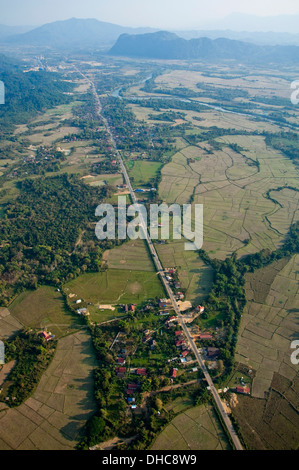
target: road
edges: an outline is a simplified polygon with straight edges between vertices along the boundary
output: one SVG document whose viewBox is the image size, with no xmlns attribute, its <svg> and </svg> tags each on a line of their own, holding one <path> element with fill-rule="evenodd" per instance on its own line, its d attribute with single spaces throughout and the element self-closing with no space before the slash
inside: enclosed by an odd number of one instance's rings
<svg viewBox="0 0 299 470">
<path fill-rule="evenodd" d="M 236 450 L 243 450 L 241 443 L 233 426 L 231 421 L 222 404 L 221 400 L 203 360 L 191 335 L 184 321 L 184 318 L 179 309 L 173 292 L 166 278 L 163 267 L 159 259 L 153 243 L 148 231 L 147 226 L 145 221 L 140 213 L 141 226 L 153 260 L 169 298 L 172 302 L 173 308 L 177 315 L 178 321 L 181 327 L 184 332 L 190 347 L 194 353 L 197 361 L 200 366 L 216 405 L 233 443 Z M 106 119 L 102 114 L 102 106 L 94 85 L 90 80 L 77 69 L 91 85 L 97 105 L 97 111 L 99 116 L 105 124 L 106 129 L 109 134 L 123 174 L 133 202 L 134 204 L 138 204 L 133 188 L 120 152 L 117 147 L 116 143 L 109 125 Z"/>
</svg>

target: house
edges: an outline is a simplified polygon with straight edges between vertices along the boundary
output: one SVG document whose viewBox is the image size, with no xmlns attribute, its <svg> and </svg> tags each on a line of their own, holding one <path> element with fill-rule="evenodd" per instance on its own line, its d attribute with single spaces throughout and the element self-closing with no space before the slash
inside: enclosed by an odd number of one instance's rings
<svg viewBox="0 0 299 470">
<path fill-rule="evenodd" d="M 123 378 L 123 377 L 126 372 L 126 368 L 124 367 L 116 367 L 115 370 L 115 372 L 118 378 Z"/>
<path fill-rule="evenodd" d="M 177 330 L 176 332 L 175 330 L 175 335 L 178 336 L 182 335 L 182 331 Z"/>
<path fill-rule="evenodd" d="M 210 334 L 204 333 L 206 334 L 200 334 L 199 337 L 200 340 L 212 340 L 213 338 L 214 337 Z"/>
<path fill-rule="evenodd" d="M 147 374 L 147 370 L 144 368 L 140 368 L 136 370 L 136 374 L 139 375 L 146 376 Z"/>
<path fill-rule="evenodd" d="M 130 305 L 129 306 L 129 311 L 135 312 L 136 308 L 136 306 L 132 304 Z"/>
<path fill-rule="evenodd" d="M 172 378 L 176 378 L 177 376 L 177 369 L 173 368 L 171 370 L 171 376 Z"/>
<path fill-rule="evenodd" d="M 178 340 L 179 341 L 176 341 L 175 345 L 177 346 L 175 347 L 180 347 L 184 345 L 185 344 L 185 340 Z"/>
<path fill-rule="evenodd" d="M 117 359 L 117 363 L 123 365 L 126 363 L 125 359 L 121 357 L 118 357 Z"/>
<path fill-rule="evenodd" d="M 171 317 L 167 319 L 165 323 L 168 324 L 176 321 L 178 319 L 174 316 L 171 316 Z"/>
<path fill-rule="evenodd" d="M 203 306 L 199 305 L 196 307 L 196 309 L 199 313 L 203 313 L 205 309 Z"/>
<path fill-rule="evenodd" d="M 189 351 L 188 350 L 184 350 L 181 355 L 184 359 L 189 353 Z"/>
<path fill-rule="evenodd" d="M 128 390 L 135 390 L 139 388 L 139 385 L 134 383 L 130 383 L 129 385 L 128 383 Z"/>
<path fill-rule="evenodd" d="M 130 397 L 129 399 L 128 397 L 128 403 L 134 403 L 135 402 L 135 398 Z"/>
<path fill-rule="evenodd" d="M 237 386 L 235 390 L 236 390 L 237 393 L 248 394 L 250 394 L 250 387 L 246 386 Z"/>
<path fill-rule="evenodd" d="M 182 292 L 178 292 L 176 295 L 176 299 L 181 300 L 185 299 L 184 298 L 184 294 Z"/>
<path fill-rule="evenodd" d="M 170 299 L 160 299 L 159 302 L 159 308 L 164 308 L 171 307 L 172 303 Z"/>
<path fill-rule="evenodd" d="M 50 333 L 48 333 L 45 331 L 43 331 L 40 335 L 47 341 L 48 341 L 54 338 L 55 336 Z"/>
<path fill-rule="evenodd" d="M 76 302 L 76 304 L 78 304 L 82 303 L 82 300 L 80 299 L 79 298 Z"/>
<path fill-rule="evenodd" d="M 82 309 L 78 309 L 77 312 L 79 315 L 88 316 L 89 314 L 88 310 L 85 308 L 80 308 Z"/>
<path fill-rule="evenodd" d="M 214 347 L 208 347 L 207 350 L 207 354 L 208 358 L 217 358 L 219 354 L 219 349 Z"/>
<path fill-rule="evenodd" d="M 131 383 L 130 385 L 129 383 L 127 389 L 126 394 L 128 395 L 132 395 L 136 392 L 139 387 L 138 384 Z"/>
</svg>

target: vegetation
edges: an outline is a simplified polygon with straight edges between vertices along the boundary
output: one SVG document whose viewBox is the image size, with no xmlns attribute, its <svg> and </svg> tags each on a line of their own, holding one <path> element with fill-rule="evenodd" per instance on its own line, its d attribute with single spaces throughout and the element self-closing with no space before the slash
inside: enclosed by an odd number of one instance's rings
<svg viewBox="0 0 299 470">
<path fill-rule="evenodd" d="M 7 380 L 0 396 L 0 401 L 7 401 L 11 407 L 19 406 L 22 403 L 32 394 L 40 379 L 43 373 L 47 368 L 54 355 L 56 346 L 56 341 L 47 342 L 35 332 L 31 330 L 27 331 L 25 330 L 13 339 L 5 342 L 5 356 L 6 362 L 17 361 Z"/>
<path fill-rule="evenodd" d="M 220 380 L 223 381 L 225 377 L 231 374 L 234 364 L 234 359 L 237 340 L 237 335 L 242 313 L 246 304 L 245 283 L 245 274 L 248 272 L 253 272 L 278 260 L 286 257 L 289 258 L 294 254 L 299 252 L 299 223 L 291 225 L 288 236 L 282 247 L 272 252 L 266 249 L 238 260 L 235 254 L 231 257 L 223 261 L 212 259 L 202 250 L 199 250 L 199 254 L 204 261 L 212 266 L 214 271 L 214 283 L 208 296 L 205 302 L 205 311 L 197 321 L 198 322 L 214 317 L 218 318 L 219 327 L 224 324 L 227 328 L 227 334 L 225 338 L 225 342 L 220 342 L 221 350 L 221 356 L 224 361 L 226 369 Z"/>
<path fill-rule="evenodd" d="M 39 283 L 46 283 L 58 286 L 62 283 L 88 270 L 99 271 L 101 264 L 101 256 L 104 249 L 113 246 L 113 242 L 96 243 L 92 222 L 95 218 L 95 209 L 105 196 L 107 189 L 87 186 L 74 175 L 63 174 L 52 178 L 44 177 L 35 180 L 27 179 L 19 183 L 20 194 L 15 203 L 8 204 L 3 218 L 0 223 L 2 245 L 0 251 L 1 292 L 2 296 L 1 303 L 5 306 L 15 294 L 27 288 L 36 288 Z M 76 245 L 80 235 L 84 231 L 84 238 L 82 244 Z"/>
</svg>

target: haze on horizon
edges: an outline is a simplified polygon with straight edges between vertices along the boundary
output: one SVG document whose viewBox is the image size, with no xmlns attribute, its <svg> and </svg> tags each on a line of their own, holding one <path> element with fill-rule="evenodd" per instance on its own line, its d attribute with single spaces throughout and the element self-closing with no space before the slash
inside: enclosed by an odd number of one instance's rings
<svg viewBox="0 0 299 470">
<path fill-rule="evenodd" d="M 0 23 L 8 25 L 40 25 L 55 21 L 68 19 L 73 17 L 80 18 L 95 18 L 102 21 L 118 24 L 123 26 L 142 27 L 149 27 L 165 29 L 195 29 L 218 25 L 221 30 L 221 20 L 236 12 L 261 17 L 274 17 L 280 15 L 292 15 L 299 14 L 299 5 L 298 0 L 259 0 L 212 0 L 208 2 L 201 0 L 87 0 L 45 0 L 6 0 L 0 0 Z M 226 22 L 224 25 L 230 24 Z"/>
</svg>

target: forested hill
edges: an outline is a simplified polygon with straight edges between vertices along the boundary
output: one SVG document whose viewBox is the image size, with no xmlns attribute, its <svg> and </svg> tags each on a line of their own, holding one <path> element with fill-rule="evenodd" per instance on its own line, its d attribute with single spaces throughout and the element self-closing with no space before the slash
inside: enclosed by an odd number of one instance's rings
<svg viewBox="0 0 299 470">
<path fill-rule="evenodd" d="M 0 55 L 0 80 L 4 82 L 5 88 L 5 104 L 0 106 L 0 127 L 2 131 L 14 124 L 22 123 L 33 117 L 39 112 L 57 105 L 68 103 L 73 98 L 65 93 L 73 91 L 73 85 L 65 81 L 62 74 L 41 71 L 24 73 L 23 68 L 21 63 L 14 60 L 3 55 Z"/>
<path fill-rule="evenodd" d="M 295 46 L 262 46 L 235 40 L 220 38 L 214 40 L 204 37 L 188 40 L 181 38 L 173 33 L 162 31 L 161 32 L 135 35 L 122 34 L 109 52 L 112 55 L 161 59 L 200 59 L 212 61 L 219 60 L 235 60 L 244 62 L 261 64 L 268 63 L 293 63 L 299 59 L 299 47 Z"/>
</svg>

